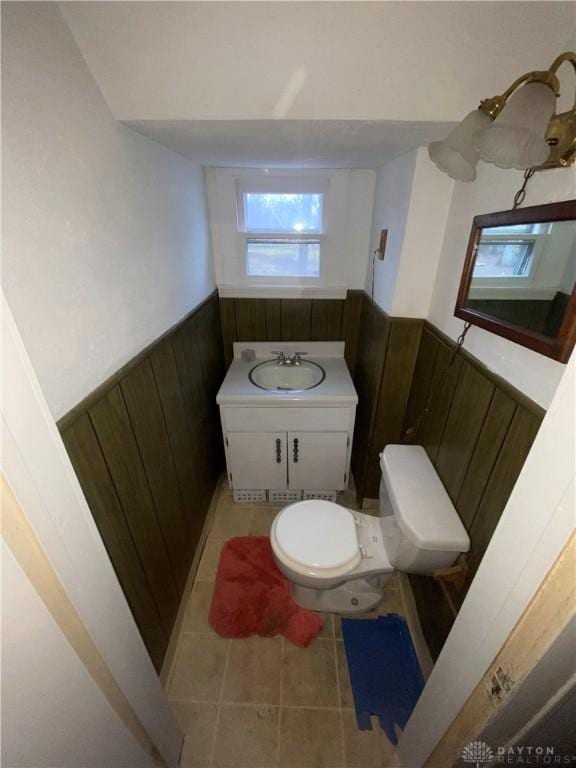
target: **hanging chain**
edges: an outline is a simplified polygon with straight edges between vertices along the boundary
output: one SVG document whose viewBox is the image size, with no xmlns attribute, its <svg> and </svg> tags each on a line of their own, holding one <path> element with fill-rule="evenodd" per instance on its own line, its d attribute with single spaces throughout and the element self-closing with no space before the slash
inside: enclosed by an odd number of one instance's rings
<svg viewBox="0 0 576 768">
<path fill-rule="evenodd" d="M 462 331 L 456 341 L 456 344 L 445 367 L 434 385 L 431 389 L 423 409 L 411 427 L 407 428 L 404 434 L 404 438 L 411 438 L 419 429 L 423 420 L 430 411 L 435 399 L 441 388 L 456 357 L 463 345 L 467 334 L 472 323 L 466 322 Z"/>
<path fill-rule="evenodd" d="M 514 199 L 513 210 L 514 210 L 521 206 L 525 199 L 526 195 L 526 188 L 529 180 L 531 179 L 535 172 L 535 169 L 529 167 L 524 173 L 524 181 L 520 189 L 515 193 Z"/>
</svg>

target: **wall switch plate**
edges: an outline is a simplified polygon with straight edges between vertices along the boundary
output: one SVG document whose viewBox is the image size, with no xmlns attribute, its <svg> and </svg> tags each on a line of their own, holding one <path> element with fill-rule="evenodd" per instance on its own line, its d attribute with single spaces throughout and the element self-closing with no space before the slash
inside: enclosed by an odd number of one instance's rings
<svg viewBox="0 0 576 768">
<path fill-rule="evenodd" d="M 381 229 L 380 235 L 379 246 L 377 250 L 378 257 L 379 261 L 384 259 L 385 252 L 388 233 L 388 229 Z"/>
</svg>

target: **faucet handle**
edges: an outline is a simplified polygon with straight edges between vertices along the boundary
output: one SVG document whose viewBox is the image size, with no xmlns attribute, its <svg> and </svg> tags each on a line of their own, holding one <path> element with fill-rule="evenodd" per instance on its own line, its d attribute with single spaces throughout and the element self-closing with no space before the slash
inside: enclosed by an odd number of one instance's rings
<svg viewBox="0 0 576 768">
<path fill-rule="evenodd" d="M 308 353 L 306 352 L 294 352 L 294 355 L 300 357 L 308 355 Z"/>
</svg>

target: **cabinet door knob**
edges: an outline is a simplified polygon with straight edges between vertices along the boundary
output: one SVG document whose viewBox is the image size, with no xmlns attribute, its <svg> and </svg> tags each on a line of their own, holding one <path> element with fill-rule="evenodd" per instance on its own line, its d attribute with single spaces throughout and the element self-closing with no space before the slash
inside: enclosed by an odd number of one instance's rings
<svg viewBox="0 0 576 768">
<path fill-rule="evenodd" d="M 298 463 L 299 458 L 298 454 L 299 450 L 299 442 L 298 438 L 294 438 L 293 443 L 293 461 L 294 463 Z"/>
<path fill-rule="evenodd" d="M 275 444 L 276 442 L 276 463 L 280 464 L 281 462 L 281 439 L 276 439 Z"/>
</svg>

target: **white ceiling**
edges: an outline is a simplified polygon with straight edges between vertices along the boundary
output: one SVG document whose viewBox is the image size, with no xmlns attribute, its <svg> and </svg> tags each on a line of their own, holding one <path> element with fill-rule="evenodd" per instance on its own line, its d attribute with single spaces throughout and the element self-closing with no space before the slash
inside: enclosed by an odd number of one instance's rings
<svg viewBox="0 0 576 768">
<path fill-rule="evenodd" d="M 304 167 L 377 168 L 397 156 L 414 148 L 446 135 L 452 124 L 442 123 L 415 123 L 352 121 L 130 121 L 126 123 L 129 127 L 202 165 L 232 167 L 238 166 L 257 167 Z"/>
<path fill-rule="evenodd" d="M 574 46 L 576 5 L 572 2 L 405 2 L 272 2 L 63 2 L 59 5 L 82 53 L 114 116 L 142 133 L 203 164 L 232 165 L 283 165 L 292 164 L 370 167 L 445 134 L 449 125 L 458 121 L 483 98 L 500 92 L 521 73 L 547 67 L 558 53 Z"/>
</svg>

